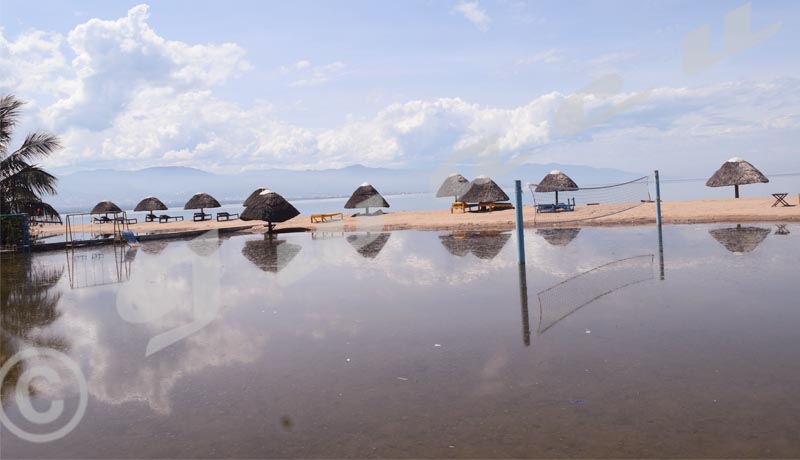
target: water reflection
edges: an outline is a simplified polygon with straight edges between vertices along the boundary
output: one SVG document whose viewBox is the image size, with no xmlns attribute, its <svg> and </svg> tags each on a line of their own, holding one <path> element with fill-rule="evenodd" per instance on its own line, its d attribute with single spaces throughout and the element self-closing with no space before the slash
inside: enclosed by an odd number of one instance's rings
<svg viewBox="0 0 800 460">
<path fill-rule="evenodd" d="M 743 226 L 740 224 L 735 227 L 715 229 L 709 230 L 709 234 L 726 248 L 729 252 L 741 254 L 749 253 L 755 250 L 767 237 L 771 233 L 770 229 L 754 226 Z"/>
<path fill-rule="evenodd" d="M 461 258 L 470 252 L 479 259 L 488 260 L 492 260 L 500 253 L 512 235 L 508 232 L 490 231 L 459 231 L 444 235 L 439 235 L 440 242 L 450 253 Z"/>
<path fill-rule="evenodd" d="M 568 279 L 538 293 L 540 308 L 540 319 L 537 333 L 542 334 L 582 308 L 611 293 L 653 278 L 653 272 L 654 254 L 621 259 L 602 265 Z"/>
<path fill-rule="evenodd" d="M 527 272 L 525 264 L 519 264 L 518 267 L 521 311 L 523 342 L 525 346 L 530 346 L 530 335 L 531 337 L 528 303 Z"/>
<path fill-rule="evenodd" d="M 373 259 L 379 254 L 389 240 L 391 233 L 371 233 L 369 232 L 365 234 L 348 235 L 346 239 L 357 251 L 362 257 Z"/>
<path fill-rule="evenodd" d="M 580 232 L 581 228 L 554 228 L 550 229 L 537 229 L 535 234 L 542 236 L 549 244 L 556 246 L 567 246 L 577 237 Z"/>
<path fill-rule="evenodd" d="M 249 240 L 245 242 L 241 252 L 247 259 L 262 270 L 268 272 L 277 273 L 286 267 L 300 252 L 302 247 L 296 244 L 288 243 L 284 240 L 273 237 L 265 237 L 264 239 L 258 240 Z"/>
<path fill-rule="evenodd" d="M 0 366 L 23 348 L 34 347 L 44 347 L 66 351 L 69 343 L 65 336 L 55 331 L 44 332 L 62 315 L 58 309 L 61 293 L 54 288 L 63 275 L 63 266 L 48 266 L 37 264 L 32 256 L 11 254 L 0 257 L 0 306 Z M 5 399 L 16 385 L 17 381 L 25 370 L 24 366 L 20 364 L 12 368 L 0 384 L 0 395 Z"/>
<path fill-rule="evenodd" d="M 777 224 L 776 227 L 777 227 L 774 233 L 774 234 L 779 235 L 787 235 L 791 233 L 787 228 L 787 224 Z"/>
<path fill-rule="evenodd" d="M 66 252 L 67 265 L 70 287 L 74 289 L 99 286 L 124 282 L 130 279 L 132 264 L 137 252 L 122 245 L 116 244 L 81 250 L 70 250 Z"/>
</svg>

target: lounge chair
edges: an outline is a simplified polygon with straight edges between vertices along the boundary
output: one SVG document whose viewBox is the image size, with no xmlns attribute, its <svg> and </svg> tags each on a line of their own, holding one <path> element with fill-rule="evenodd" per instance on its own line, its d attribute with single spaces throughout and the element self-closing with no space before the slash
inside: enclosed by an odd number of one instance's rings
<svg viewBox="0 0 800 460">
<path fill-rule="evenodd" d="M 213 217 L 212 213 L 196 212 L 194 214 L 193 220 L 196 222 L 208 220 L 211 220 Z"/>
<path fill-rule="evenodd" d="M 514 209 L 514 206 L 509 202 L 482 202 L 478 204 L 479 208 L 485 209 L 492 213 L 495 210 L 501 210 Z"/>
<path fill-rule="evenodd" d="M 321 214 L 312 214 L 310 217 L 310 221 L 313 223 L 322 223 L 334 220 L 343 220 L 343 213 L 323 213 Z"/>
<path fill-rule="evenodd" d="M 126 219 L 122 217 L 116 217 L 115 219 L 117 222 L 129 224 L 134 224 L 138 223 L 138 219 L 136 218 L 130 218 Z"/>
<path fill-rule="evenodd" d="M 239 213 L 219 212 L 217 215 L 216 219 L 218 222 L 223 220 L 225 221 L 234 220 L 239 218 Z"/>
<path fill-rule="evenodd" d="M 94 217 L 92 222 L 98 224 L 112 223 L 113 221 L 112 219 L 107 216 L 102 216 L 98 217 Z"/>
<path fill-rule="evenodd" d="M 158 220 L 158 216 L 157 216 L 153 214 L 147 214 L 145 217 L 145 222 L 154 222 Z"/>
<path fill-rule="evenodd" d="M 159 219 L 159 223 L 166 223 L 170 221 L 170 220 L 177 221 L 182 221 L 184 220 L 183 216 L 177 216 L 161 215 L 157 218 Z"/>
<path fill-rule="evenodd" d="M 456 201 L 451 204 L 451 206 L 450 210 L 451 214 L 455 211 L 453 210 L 459 210 L 463 213 L 467 212 L 466 211 L 466 203 L 462 201 Z"/>
</svg>

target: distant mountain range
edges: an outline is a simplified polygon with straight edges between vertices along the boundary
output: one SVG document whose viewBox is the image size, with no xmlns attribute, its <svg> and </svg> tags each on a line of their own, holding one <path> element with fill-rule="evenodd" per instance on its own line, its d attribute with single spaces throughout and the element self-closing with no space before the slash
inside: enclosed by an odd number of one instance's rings
<svg viewBox="0 0 800 460">
<path fill-rule="evenodd" d="M 111 200 L 124 209 L 130 209 L 144 197 L 157 196 L 169 206 L 182 206 L 193 194 L 201 191 L 209 193 L 225 204 L 240 203 L 257 187 L 267 187 L 291 199 L 349 196 L 362 182 L 371 182 L 383 195 L 410 193 L 435 192 L 444 177 L 433 177 L 430 170 L 374 168 L 356 165 L 340 169 L 295 171 L 291 170 L 272 169 L 229 174 L 216 174 L 188 167 L 159 167 L 130 171 L 106 169 L 81 171 L 59 177 L 57 188 L 59 194 L 46 200 L 62 213 L 88 209 L 101 200 Z M 583 166 L 551 164 L 527 164 L 516 167 L 509 172 L 492 178 L 503 187 L 512 187 L 514 178 L 527 182 L 536 182 L 553 169 L 559 169 L 567 173 L 579 184 L 605 184 L 634 179 L 645 174 Z"/>
</svg>

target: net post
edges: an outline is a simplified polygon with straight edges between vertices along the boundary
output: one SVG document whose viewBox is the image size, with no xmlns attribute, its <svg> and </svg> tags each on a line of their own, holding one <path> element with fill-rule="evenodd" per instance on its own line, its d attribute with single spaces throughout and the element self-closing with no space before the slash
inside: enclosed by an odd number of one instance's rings
<svg viewBox="0 0 800 460">
<path fill-rule="evenodd" d="M 660 184 L 659 171 L 655 169 L 654 173 L 655 179 L 656 201 L 656 222 L 659 228 L 661 227 L 662 223 L 661 203 L 660 188 Z"/>
<path fill-rule="evenodd" d="M 523 222 L 522 197 L 522 191 L 521 180 L 515 180 L 515 202 L 516 224 L 517 241 L 518 251 L 518 262 L 521 266 L 525 264 L 525 254 L 524 243 Z"/>
</svg>

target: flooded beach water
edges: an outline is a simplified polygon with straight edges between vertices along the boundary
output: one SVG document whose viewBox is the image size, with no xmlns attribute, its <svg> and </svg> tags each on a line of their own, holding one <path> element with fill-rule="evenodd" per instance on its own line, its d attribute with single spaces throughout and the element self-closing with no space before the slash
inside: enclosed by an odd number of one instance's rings
<svg viewBox="0 0 800 460">
<path fill-rule="evenodd" d="M 213 233 L 191 241 L 150 241 L 135 249 L 107 246 L 64 252 L 2 256 L 2 357 L 4 364 L 27 349 L 53 349 L 64 355 L 27 355 L 4 370 L 2 458 L 605 458 L 610 457 L 783 458 L 800 456 L 800 311 L 797 262 L 800 257 L 800 225 L 665 226 L 662 261 L 655 227 L 548 229 L 525 230 L 527 263 L 522 271 L 517 264 L 514 232 L 383 232 L 287 234 L 271 240 L 259 235 L 218 237 Z M 8 424 L 25 433 L 50 434 L 66 424 L 76 413 L 74 428 L 62 437 L 37 444 L 8 430 Z M 31 378 L 44 367 L 53 367 L 58 378 Z"/>
</svg>

